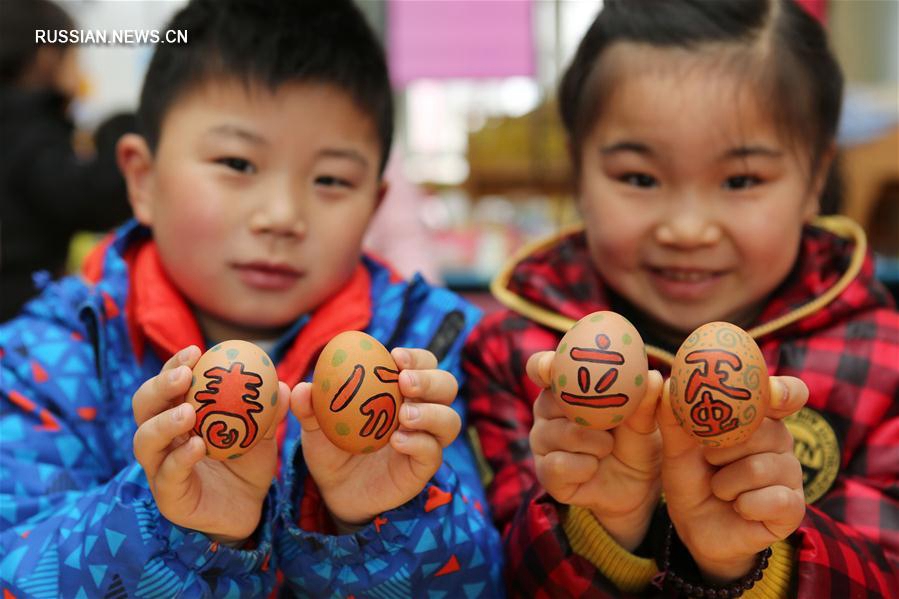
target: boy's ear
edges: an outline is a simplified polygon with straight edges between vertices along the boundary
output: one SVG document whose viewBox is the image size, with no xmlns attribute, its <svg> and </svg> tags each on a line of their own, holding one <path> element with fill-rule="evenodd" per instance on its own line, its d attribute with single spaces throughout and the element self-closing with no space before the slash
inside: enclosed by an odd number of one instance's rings
<svg viewBox="0 0 899 599">
<path fill-rule="evenodd" d="M 145 138 L 132 132 L 121 137 L 117 143 L 116 152 L 117 163 L 124 177 L 128 192 L 128 197 L 136 219 L 144 225 L 152 225 L 153 187 L 153 157 Z"/>
<path fill-rule="evenodd" d="M 382 179 L 379 185 L 376 197 L 376 201 L 375 210 L 379 208 L 385 197 L 389 189 L 389 184 L 386 179 Z"/>
</svg>

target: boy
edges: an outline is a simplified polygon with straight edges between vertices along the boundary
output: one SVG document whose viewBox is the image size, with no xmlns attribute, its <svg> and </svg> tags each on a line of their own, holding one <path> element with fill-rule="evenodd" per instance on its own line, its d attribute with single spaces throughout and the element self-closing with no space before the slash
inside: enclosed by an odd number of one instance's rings
<svg viewBox="0 0 899 599">
<path fill-rule="evenodd" d="M 306 595 L 500 594 L 498 536 L 490 527 L 470 450 L 457 435 L 465 419 L 463 406 L 449 406 L 456 394 L 460 347 L 479 314 L 449 292 L 429 288 L 418 278 L 406 283 L 360 251 L 361 238 L 384 189 L 380 178 L 391 143 L 392 105 L 383 54 L 363 18 L 350 2 L 196 1 L 180 12 L 168 28 L 188 31 L 188 45 L 159 45 L 146 76 L 139 114 L 143 134 L 123 137 L 117 150 L 137 222 L 125 226 L 88 261 L 83 280 L 68 279 L 52 287 L 0 332 L 3 359 L 3 579 L 12 595 L 264 596 L 278 577 L 289 590 Z M 393 349 L 393 355 L 401 369 L 400 388 L 407 400 L 389 446 L 373 454 L 352 456 L 331 445 L 320 431 L 310 408 L 308 380 L 316 354 L 337 332 L 363 329 Z M 281 380 L 277 421 L 259 445 L 239 459 L 219 463 L 205 457 L 202 443 L 188 434 L 196 415 L 182 404 L 200 349 L 229 338 L 250 339 L 271 353 Z M 270 482 L 279 465 L 279 449 L 286 464 L 275 487 Z M 289 402 L 299 422 L 284 418 Z"/>
</svg>

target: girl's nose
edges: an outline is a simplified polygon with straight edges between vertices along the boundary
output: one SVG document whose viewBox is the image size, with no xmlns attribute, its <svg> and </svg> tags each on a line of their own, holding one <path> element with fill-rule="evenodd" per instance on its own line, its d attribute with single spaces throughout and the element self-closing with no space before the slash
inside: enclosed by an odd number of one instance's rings
<svg viewBox="0 0 899 599">
<path fill-rule="evenodd" d="M 722 230 L 715 215 L 710 211 L 708 206 L 703 206 L 700 202 L 679 202 L 677 207 L 670 210 L 666 216 L 657 226 L 655 232 L 657 241 L 661 244 L 684 249 L 690 249 L 713 245 L 719 241 L 722 235 Z"/>
</svg>

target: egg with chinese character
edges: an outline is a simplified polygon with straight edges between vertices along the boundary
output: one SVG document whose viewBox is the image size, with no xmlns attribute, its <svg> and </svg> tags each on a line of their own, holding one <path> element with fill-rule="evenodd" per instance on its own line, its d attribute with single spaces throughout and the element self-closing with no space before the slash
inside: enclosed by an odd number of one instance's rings
<svg viewBox="0 0 899 599">
<path fill-rule="evenodd" d="M 316 363 L 312 383 L 312 396 L 313 410 L 323 432 L 333 444 L 348 452 L 357 454 L 374 452 L 387 444 L 391 435 L 398 427 L 400 406 L 402 402 L 398 382 L 399 369 L 387 349 L 377 339 L 358 331 L 347 331 L 337 335 L 324 347 Z"/>
<path fill-rule="evenodd" d="M 248 452 L 266 435 L 275 418 L 278 395 L 278 376 L 272 361 L 264 351 L 254 344 L 240 340 L 228 340 L 215 345 L 201 356 L 192 371 L 192 382 L 185 399 L 197 411 L 193 432 L 203 438 L 209 457 L 219 460 L 234 459 Z"/>
<path fill-rule="evenodd" d="M 635 327 L 626 319 L 615 312 L 601 311 L 584 316 L 563 336 L 557 348 L 551 364 L 551 389 L 565 415 L 573 421 L 588 428 L 606 430 L 616 427 L 636 409 L 646 390 L 648 374 L 648 362 L 643 341 Z"/>
<path fill-rule="evenodd" d="M 761 424 L 768 406 L 770 390 L 767 368 L 761 351 L 750 335 L 737 326 L 723 322 L 714 322 L 703 325 L 692 332 L 679 348 L 672 365 L 669 389 L 671 407 L 676 419 L 683 429 L 703 445 L 715 447 L 729 447 L 744 442 Z"/>
</svg>

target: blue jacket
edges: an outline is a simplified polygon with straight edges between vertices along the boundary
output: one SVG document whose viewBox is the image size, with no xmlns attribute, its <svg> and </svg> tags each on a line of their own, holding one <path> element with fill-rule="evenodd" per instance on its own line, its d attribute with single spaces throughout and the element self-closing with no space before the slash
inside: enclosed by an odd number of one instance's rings
<svg viewBox="0 0 899 599">
<path fill-rule="evenodd" d="M 490 520 L 475 461 L 463 433 L 444 453 L 444 463 L 420 495 L 354 534 L 336 536 L 307 531 L 296 525 L 308 471 L 297 443 L 301 428 L 291 415 L 282 449 L 283 471 L 269 493 L 255 550 L 235 550 L 213 544 L 204 534 L 172 524 L 159 514 L 141 466 L 134 459 L 131 442 L 136 429 L 130 399 L 142 382 L 158 373 L 163 361 L 150 350 L 139 361 L 134 354 L 124 308 L 129 290 L 126 249 L 148 235 L 146 230 L 132 223 L 122 227 L 105 253 L 102 278 L 94 285 L 73 276 L 52 284 L 17 317 L 0 327 L 0 577 L 3 587 L 17 597 L 256 597 L 268 595 L 274 586 L 276 569 L 283 573 L 283 586 L 301 595 L 375 597 L 465 597 L 501 595 L 501 541 Z M 371 280 L 372 317 L 366 331 L 389 346 L 432 347 L 442 367 L 461 379 L 460 348 L 481 314 L 450 291 L 428 286 L 420 277 L 408 282 L 395 282 L 384 267 L 364 257 Z M 461 414 L 465 431 L 465 405 L 457 400 L 453 407 Z M 289 343 L 303 323 L 302 318 L 284 342 Z"/>
</svg>

